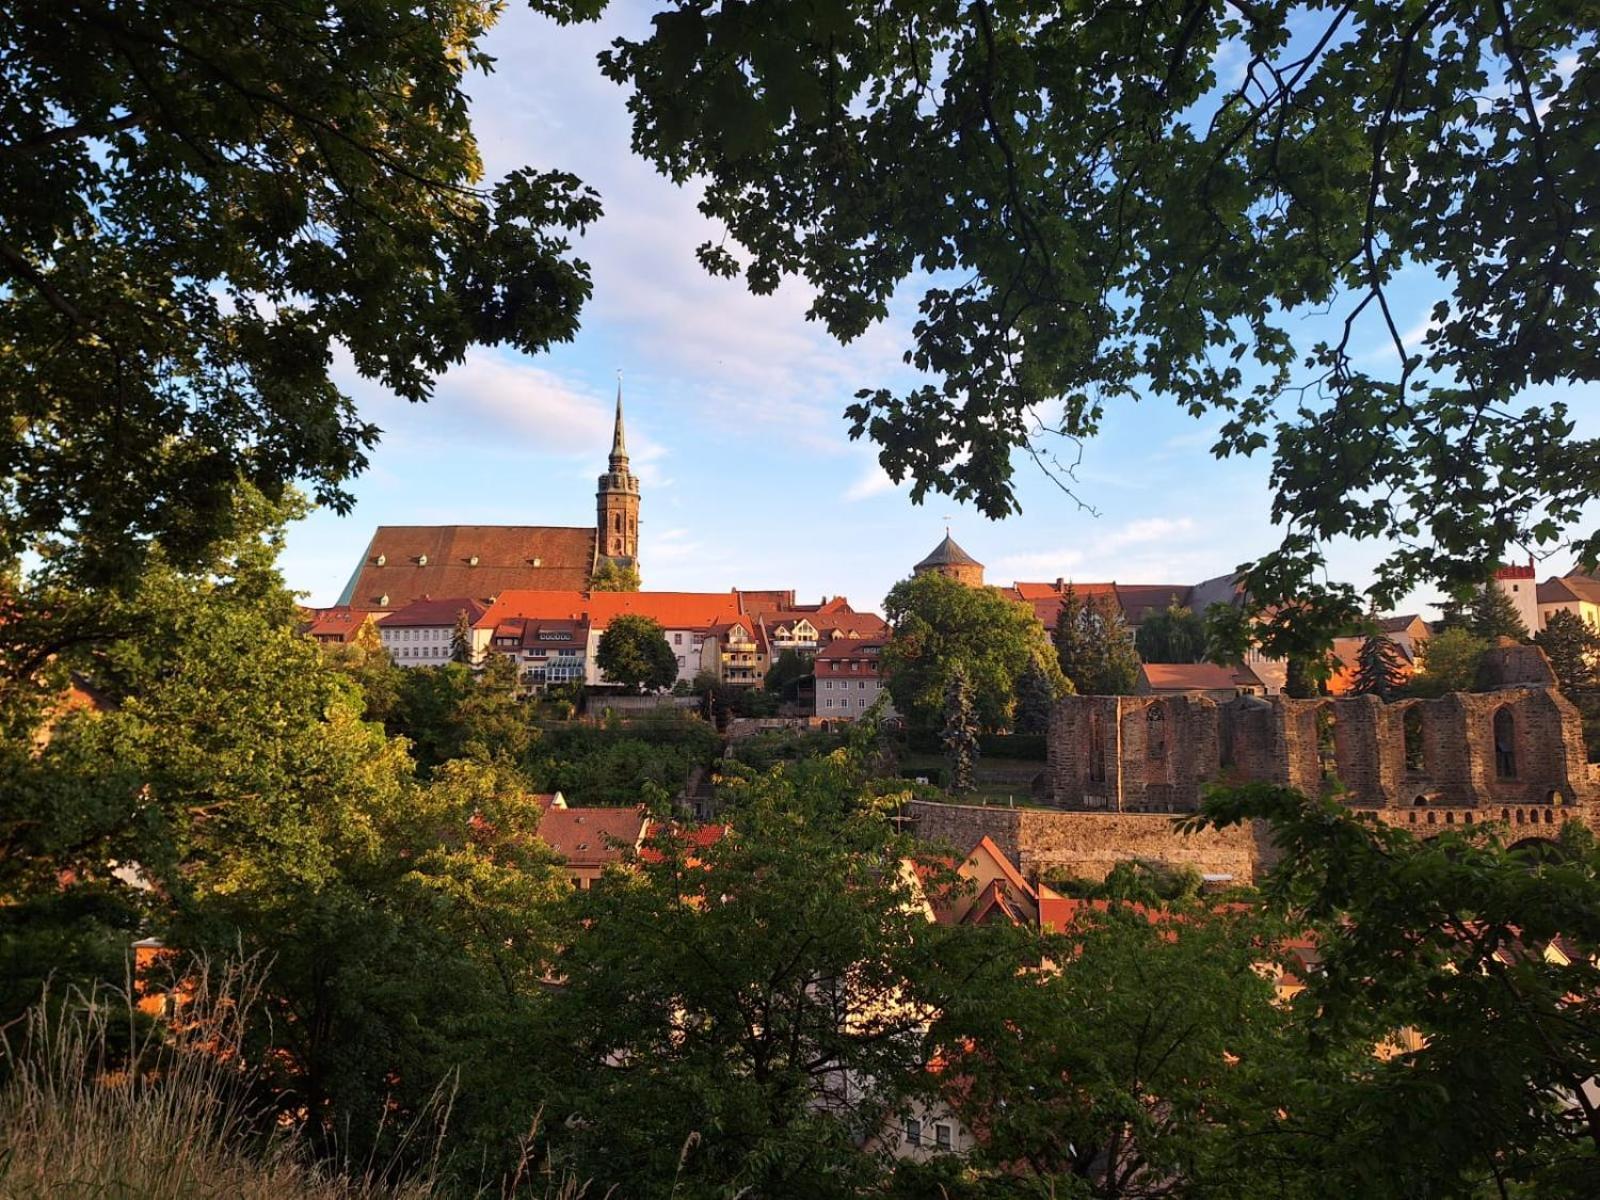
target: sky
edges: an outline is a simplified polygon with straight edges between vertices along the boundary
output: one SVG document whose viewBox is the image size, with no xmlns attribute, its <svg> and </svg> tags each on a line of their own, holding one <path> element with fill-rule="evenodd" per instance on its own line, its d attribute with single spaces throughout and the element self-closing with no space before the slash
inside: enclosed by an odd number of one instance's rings
<svg viewBox="0 0 1600 1200">
<path fill-rule="evenodd" d="M 605 467 L 619 370 L 633 467 L 641 481 L 640 554 L 644 586 L 654 591 L 793 587 L 805 601 L 840 594 L 869 609 L 950 531 L 986 568 L 989 583 L 1055 579 L 1187 584 L 1224 573 L 1275 546 L 1266 457 L 1219 462 L 1208 454 L 1221 418 L 1192 419 L 1164 400 L 1112 406 L 1098 438 L 1084 446 L 1073 497 L 1024 457 L 1016 468 L 1021 514 L 996 522 L 937 494 L 918 507 L 880 471 L 870 444 L 850 441 L 843 411 L 857 389 L 907 383 L 900 356 L 910 339 L 904 310 L 847 348 L 804 319 L 807 291 L 791 282 L 769 297 L 752 297 L 739 280 L 714 279 L 696 263 L 694 247 L 721 232 L 698 213 L 693 189 L 679 189 L 630 152 L 626 92 L 600 75 L 594 56 L 619 35 L 644 36 L 652 6 L 614 2 L 603 22 L 563 28 L 514 2 L 486 42 L 498 70 L 470 81 L 474 123 L 490 180 L 524 165 L 573 171 L 601 193 L 606 215 L 579 240 L 577 254 L 591 264 L 594 290 L 576 341 L 536 357 L 480 348 L 440 380 L 431 403 L 413 407 L 343 368 L 338 380 L 384 433 L 367 472 L 353 482 L 353 512 L 319 511 L 290 531 L 283 565 L 289 584 L 318 606 L 334 602 L 379 524 L 593 525 L 596 478 Z M 1329 548 L 1329 575 L 1365 586 L 1384 547 L 1336 544 Z M 1425 315 L 1436 297 L 1420 272 L 1406 285 L 1405 310 Z M 1567 397 L 1591 437 L 1600 432 L 1600 396 Z M 1559 557 L 1541 567 L 1541 577 L 1567 566 Z M 1434 598 L 1424 590 L 1407 608 Z"/>
</svg>

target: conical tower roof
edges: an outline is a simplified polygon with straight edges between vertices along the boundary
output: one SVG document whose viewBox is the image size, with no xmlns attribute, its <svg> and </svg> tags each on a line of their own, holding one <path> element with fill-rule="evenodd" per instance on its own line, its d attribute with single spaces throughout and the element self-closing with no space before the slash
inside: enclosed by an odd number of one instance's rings
<svg viewBox="0 0 1600 1200">
<path fill-rule="evenodd" d="M 625 441 L 624 421 L 621 383 L 619 379 L 616 401 L 613 443 L 610 455 L 613 464 L 612 471 L 618 470 L 616 463 L 620 460 L 625 466 L 628 456 Z"/>
<path fill-rule="evenodd" d="M 960 547 L 948 533 L 932 552 L 916 565 L 916 570 L 946 566 L 974 566 L 979 567 L 983 565 Z"/>
</svg>

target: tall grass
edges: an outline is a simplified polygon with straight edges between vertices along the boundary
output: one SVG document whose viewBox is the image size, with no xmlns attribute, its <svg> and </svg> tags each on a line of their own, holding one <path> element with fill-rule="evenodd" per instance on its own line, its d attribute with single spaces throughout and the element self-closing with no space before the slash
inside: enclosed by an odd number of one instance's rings
<svg viewBox="0 0 1600 1200">
<path fill-rule="evenodd" d="M 264 1127 L 250 1097 L 251 1070 L 243 1054 L 244 1020 L 256 998 L 258 976 L 249 964 L 226 966 L 215 973 L 201 963 L 169 1017 L 153 1022 L 141 1015 L 131 990 L 106 989 L 45 998 L 0 1038 L 6 1082 L 0 1089 L 0 1200 L 83 1198 L 93 1200 L 441 1200 L 447 1189 L 430 1175 L 393 1183 L 390 1164 L 331 1164 L 315 1159 L 294 1129 Z M 515 1177 L 479 1194 L 510 1196 L 533 1187 L 552 1200 L 579 1200 L 586 1190 L 569 1179 L 539 1178 L 526 1161 Z"/>
</svg>

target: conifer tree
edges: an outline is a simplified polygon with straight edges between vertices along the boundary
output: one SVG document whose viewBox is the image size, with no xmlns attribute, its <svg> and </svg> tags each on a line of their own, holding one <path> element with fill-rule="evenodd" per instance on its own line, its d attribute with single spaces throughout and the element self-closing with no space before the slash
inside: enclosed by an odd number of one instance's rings
<svg viewBox="0 0 1600 1200">
<path fill-rule="evenodd" d="M 946 691 L 945 722 L 941 740 L 945 748 L 950 775 L 949 790 L 955 793 L 970 792 L 974 785 L 974 768 L 979 755 L 978 724 L 974 707 L 972 685 L 964 668 L 958 664 L 952 673 Z"/>
<path fill-rule="evenodd" d="M 1441 605 L 1441 618 L 1436 624 L 1436 633 L 1459 628 L 1492 645 L 1502 636 L 1525 642 L 1530 634 L 1508 593 L 1492 582 L 1473 593 L 1464 600 L 1452 599 Z"/>
<path fill-rule="evenodd" d="M 1036 735 L 1048 732 L 1051 711 L 1057 695 L 1057 689 L 1044 669 L 1036 661 L 1029 664 L 1018 680 L 1013 726 L 1014 733 Z"/>
<path fill-rule="evenodd" d="M 1365 639 L 1358 654 L 1356 675 L 1352 688 L 1353 693 L 1361 695 L 1375 695 L 1386 702 L 1395 698 L 1405 688 L 1406 674 L 1403 660 L 1398 648 L 1392 640 L 1381 634 L 1373 633 Z"/>
<path fill-rule="evenodd" d="M 457 613 L 451 639 L 450 657 L 451 661 L 469 666 L 475 665 L 471 637 L 471 624 L 467 611 L 463 609 Z"/>
<path fill-rule="evenodd" d="M 1583 692 L 1600 688 L 1600 629 L 1577 614 L 1564 610 L 1559 610 L 1551 614 L 1544 628 L 1532 639 L 1546 654 L 1562 690 L 1568 692 Z"/>
<path fill-rule="evenodd" d="M 1138 656 L 1146 663 L 1196 663 L 1204 660 L 1207 647 L 1207 637 L 1204 621 L 1189 608 L 1181 604 L 1174 595 L 1164 611 L 1150 615 L 1140 626 L 1136 640 Z"/>
<path fill-rule="evenodd" d="M 1119 607 L 1109 597 L 1095 596 L 1081 599 L 1069 584 L 1063 595 L 1053 639 L 1062 672 L 1072 684 L 1076 693 L 1084 695 L 1108 695 L 1131 694 L 1137 678 L 1139 657 Z"/>
</svg>

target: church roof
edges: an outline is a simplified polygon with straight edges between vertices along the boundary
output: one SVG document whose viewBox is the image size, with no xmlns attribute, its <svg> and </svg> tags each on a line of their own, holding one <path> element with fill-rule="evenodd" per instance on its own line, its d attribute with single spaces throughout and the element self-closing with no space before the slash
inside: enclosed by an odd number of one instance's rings
<svg viewBox="0 0 1600 1200">
<path fill-rule="evenodd" d="M 396 610 L 424 596 L 467 597 L 485 601 L 509 589 L 581 590 L 587 587 L 595 564 L 595 529 L 527 526 L 446 525 L 442 526 L 379 526 L 339 603 L 361 610 Z"/>
<path fill-rule="evenodd" d="M 983 566 L 978 561 L 956 544 L 951 536 L 947 533 L 943 540 L 929 555 L 916 565 L 916 569 L 944 566 Z"/>
</svg>

